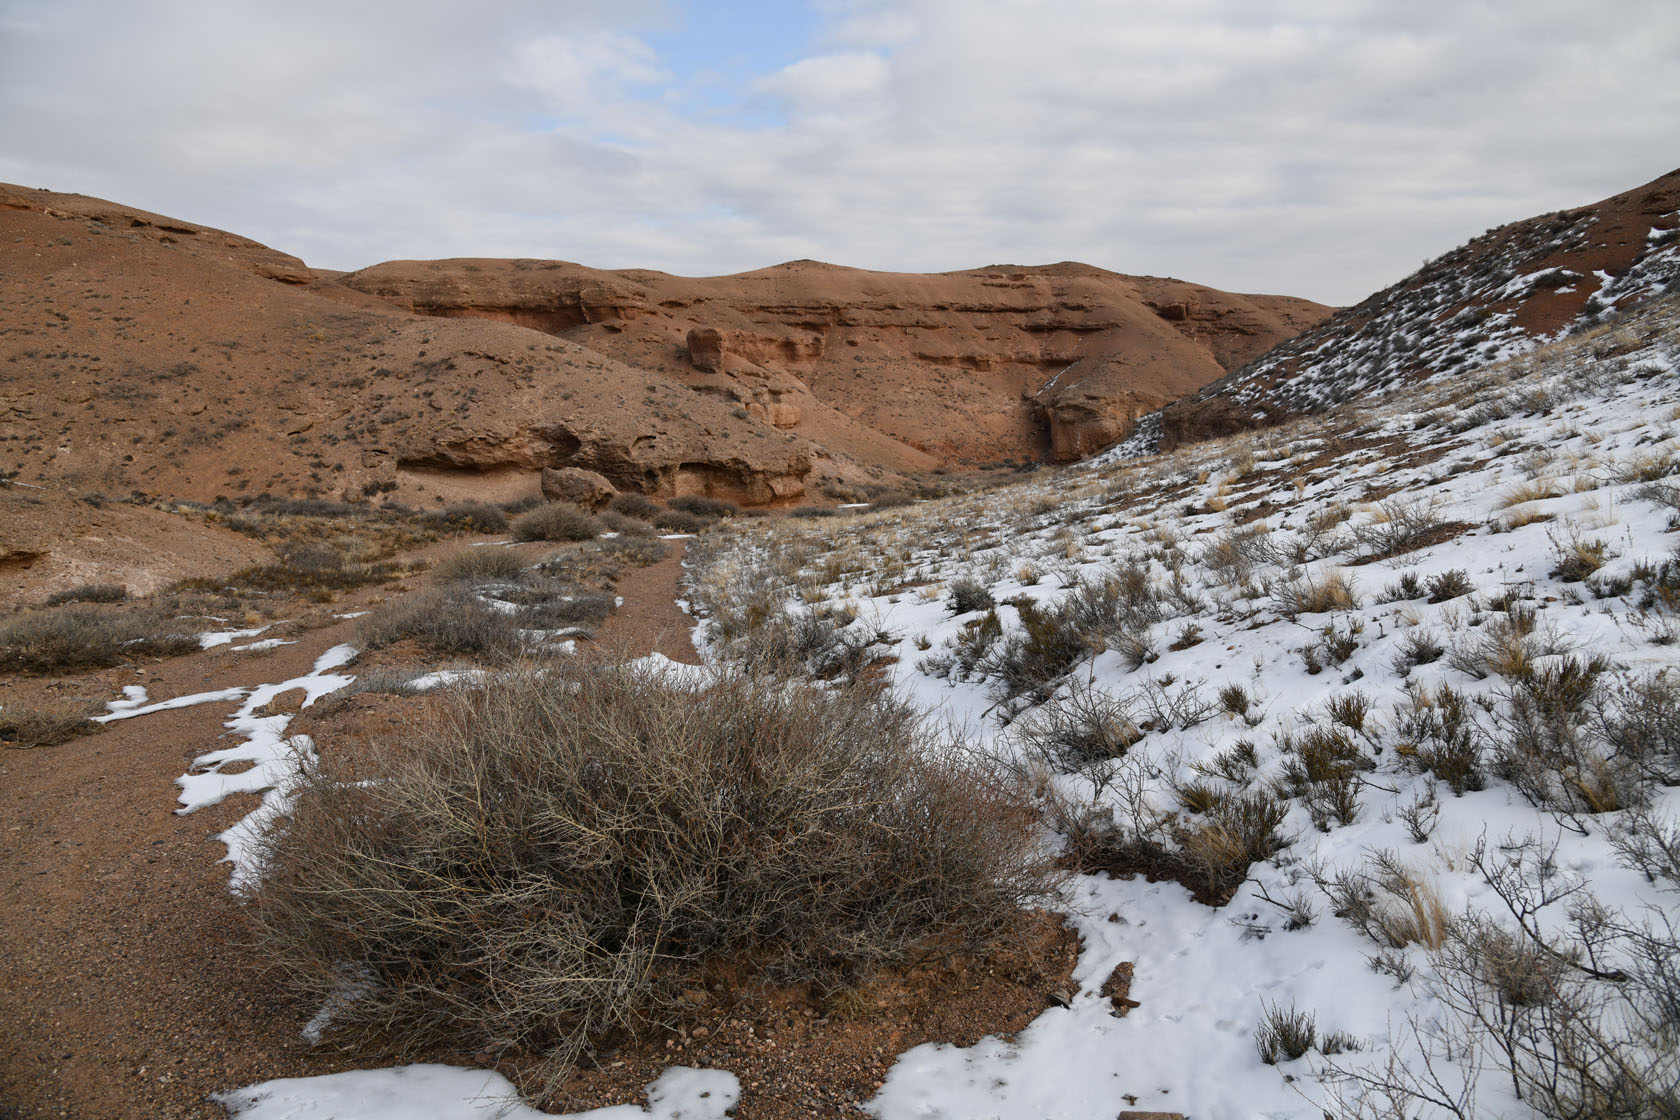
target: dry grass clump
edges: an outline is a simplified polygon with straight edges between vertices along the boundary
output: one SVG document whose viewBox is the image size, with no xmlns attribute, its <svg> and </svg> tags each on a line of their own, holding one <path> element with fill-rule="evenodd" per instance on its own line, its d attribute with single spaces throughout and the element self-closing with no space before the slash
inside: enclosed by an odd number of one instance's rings
<svg viewBox="0 0 1680 1120">
<path fill-rule="evenodd" d="M 579 507 L 568 503 L 554 502 L 536 508 L 516 519 L 512 525 L 512 533 L 515 539 L 522 542 L 541 541 L 580 541 L 594 539 L 602 530 L 602 525 L 596 517 Z"/>
<path fill-rule="evenodd" d="M 35 708 L 7 705 L 0 709 L 0 746 L 23 749 L 56 745 L 103 730 L 103 726 L 87 717 L 91 706 L 63 703 L 51 703 Z"/>
<path fill-rule="evenodd" d="M 638 1031 L 681 1019 L 683 991 L 706 983 L 708 965 L 783 982 L 852 988 L 936 939 L 984 944 L 1053 883 L 1036 838 L 1036 817 L 1015 789 L 979 763 L 930 743 L 909 711 L 861 689 L 827 691 L 730 674 L 699 692 L 619 666 L 572 664 L 543 675 L 519 675 L 441 697 L 424 718 L 351 770 L 324 758 L 299 778 L 294 811 L 265 838 L 264 873 L 250 908 L 265 951 L 293 987 L 318 1002 L 354 987 L 354 999 L 341 999 L 329 1030 L 338 1038 L 405 1053 L 439 1041 L 475 1049 L 518 1048 L 545 1056 L 541 1072 L 550 1086 L 610 1030 Z"/>
<path fill-rule="evenodd" d="M 349 559 L 345 553 L 329 544 L 302 544 L 283 542 L 276 547 L 277 562 L 245 568 L 226 577 L 201 577 L 180 581 L 172 590 L 226 592 L 236 595 L 298 594 L 320 602 L 331 602 L 342 592 L 373 584 L 386 582 L 410 573 L 413 568 L 390 561 L 360 562 Z"/>
<path fill-rule="evenodd" d="M 1307 576 L 1284 583 L 1276 589 L 1275 595 L 1279 610 L 1292 620 L 1303 614 L 1323 613 L 1350 610 L 1359 606 L 1359 599 L 1353 582 L 1344 574 L 1337 572 L 1327 572 L 1316 576 Z"/>
<path fill-rule="evenodd" d="M 1439 950 L 1453 929 L 1453 922 L 1433 883 L 1406 865 L 1394 852 L 1384 849 L 1370 853 L 1363 867 L 1347 868 L 1320 874 L 1316 882 L 1328 899 L 1335 913 L 1381 946 L 1399 948 L 1413 943 Z"/>
<path fill-rule="evenodd" d="M 0 621 L 0 671 L 31 674 L 54 674 L 113 666 L 144 657 L 173 656 L 199 648 L 196 634 L 160 604 L 145 604 L 129 607 L 72 604 L 26 612 Z"/>
<path fill-rule="evenodd" d="M 676 533 L 700 533 L 713 523 L 710 519 L 684 510 L 674 509 L 659 511 L 654 520 L 654 527 Z"/>
<path fill-rule="evenodd" d="M 1500 508 L 1510 508 L 1553 498 L 1559 496 L 1560 491 L 1557 482 L 1552 479 L 1538 479 L 1520 483 L 1501 493 L 1498 500 Z"/>
<path fill-rule="evenodd" d="M 46 606 L 57 606 L 75 602 L 98 603 L 110 603 L 126 601 L 129 597 L 126 587 L 116 584 L 86 584 L 53 593 L 46 599 Z"/>
<path fill-rule="evenodd" d="M 621 515 L 650 523 L 661 509 L 660 505 L 645 495 L 638 492 L 622 492 L 615 495 L 608 503 L 608 510 Z"/>
<path fill-rule="evenodd" d="M 1275 1065 L 1282 1061 L 1292 1061 L 1305 1055 L 1318 1045 L 1316 1018 L 1310 1011 L 1302 1012 L 1292 1006 L 1286 1010 L 1278 1006 L 1266 1007 L 1262 1020 L 1255 1033 L 1256 1048 L 1261 1060 L 1267 1065 Z"/>
<path fill-rule="evenodd" d="M 432 510 L 419 515 L 419 522 L 424 526 L 446 532 L 491 534 L 507 532 L 509 525 L 506 516 L 502 510 L 482 502 L 462 502 L 452 504 L 437 510 Z"/>
</svg>

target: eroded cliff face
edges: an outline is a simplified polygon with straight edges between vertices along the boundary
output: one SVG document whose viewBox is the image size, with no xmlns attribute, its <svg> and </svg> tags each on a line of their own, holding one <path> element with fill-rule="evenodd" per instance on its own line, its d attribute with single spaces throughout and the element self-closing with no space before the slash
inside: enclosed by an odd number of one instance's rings
<svg viewBox="0 0 1680 1120">
<path fill-rule="evenodd" d="M 1136 417 L 1196 390 L 1328 315 L 1330 308 L 1288 297 L 1235 295 L 1172 279 L 1123 276 L 1076 263 L 1028 268 L 1006 266 L 937 275 L 884 274 L 801 261 L 730 277 L 684 278 L 646 271 L 603 272 L 560 261 L 458 260 L 384 263 L 340 278 L 341 285 L 424 316 L 484 318 L 535 327 L 640 368 L 653 369 L 770 425 L 894 470 L 923 469 L 940 462 L 970 465 L 1005 459 L 1073 459 L 1100 449 L 1129 432 Z"/>
<path fill-rule="evenodd" d="M 621 488 L 663 495 L 702 494 L 756 504 L 799 500 L 813 472 L 848 479 L 866 478 L 870 465 L 842 461 L 770 420 L 778 389 L 766 385 L 758 415 L 727 395 L 703 394 L 655 369 L 640 369 L 509 319 L 555 324 L 613 297 L 597 284 L 543 306 L 515 301 L 503 315 L 442 319 L 409 313 L 310 271 L 299 261 L 237 236 L 96 200 L 0 186 L 0 295 L 18 327 L 0 336 L 0 445 L 12 448 L 0 468 L 19 471 L 19 480 L 118 494 L 134 492 L 207 501 L 219 496 L 384 495 L 417 506 L 466 498 L 501 500 L 538 495 L 543 468 L 580 467 L 600 472 Z M 0 546 L 0 566 L 31 549 Z"/>
<path fill-rule="evenodd" d="M 734 277 L 690 280 L 647 271 L 606 272 L 548 261 L 395 262 L 350 274 L 325 273 L 241 236 L 99 200 L 0 185 L 0 295 L 21 327 L 0 337 L 0 441 L 14 450 L 0 465 L 26 481 L 205 500 L 224 495 L 381 495 L 418 505 L 465 498 L 501 500 L 537 495 L 544 468 L 591 469 L 624 490 L 729 497 L 747 504 L 790 503 L 826 481 L 904 483 L 902 476 L 935 468 L 1086 455 L 1125 433 L 1137 413 L 1181 396 L 1323 313 L 1318 306 L 1281 298 L 1233 296 L 1173 280 L 1126 277 L 1075 264 L 906 277 L 799 261 Z"/>
</svg>

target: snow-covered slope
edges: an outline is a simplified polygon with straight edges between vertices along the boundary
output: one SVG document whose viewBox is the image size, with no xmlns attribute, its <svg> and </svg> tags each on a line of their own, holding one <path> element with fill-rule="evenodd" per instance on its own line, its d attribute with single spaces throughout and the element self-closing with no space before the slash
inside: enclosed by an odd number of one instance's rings
<svg viewBox="0 0 1680 1120">
<path fill-rule="evenodd" d="M 1443 373 L 1468 373 L 1590 326 L 1612 311 L 1627 311 L 1680 286 L 1680 170 L 1635 189 L 1583 208 L 1550 214 L 1496 228 L 1425 264 L 1418 272 L 1276 348 L 1190 398 L 1147 417 L 1114 454 L 1135 454 L 1262 425 Z"/>
<path fill-rule="evenodd" d="M 834 676 L 873 661 L 895 688 L 1037 783 L 1048 820 L 1080 866 L 1065 903 L 1085 942 L 1070 1007 L 1051 1009 L 1016 1040 L 908 1052 L 871 1108 L 881 1117 L 1084 1117 L 1153 1108 L 1206 1117 L 1378 1115 L 1396 1098 L 1404 1115 L 1553 1116 L 1573 1100 L 1591 1115 L 1622 1115 L 1641 1084 L 1676 1107 L 1675 923 L 1680 909 L 1680 301 L 1670 298 L 1497 365 L 1396 389 L 1378 405 L 1329 410 L 1279 428 L 995 491 L 843 520 L 756 522 L 696 545 L 695 596 L 719 656 L 753 649 L 765 626 L 793 624 L 813 672 Z M 1120 1018 L 1101 988 L 1127 962 L 1135 1008 Z M 1310 1046 L 1288 1059 L 1291 1013 L 1317 1016 Z M 1606 281 L 1603 291 L 1658 282 L 1658 256 L 1644 254 L 1644 280 Z"/>
</svg>

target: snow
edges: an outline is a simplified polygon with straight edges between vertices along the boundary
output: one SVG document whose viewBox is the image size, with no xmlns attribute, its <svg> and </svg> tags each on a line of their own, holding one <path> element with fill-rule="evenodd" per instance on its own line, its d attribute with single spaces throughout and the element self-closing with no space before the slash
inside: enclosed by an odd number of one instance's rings
<svg viewBox="0 0 1680 1120">
<path fill-rule="evenodd" d="M 300 707 L 308 707 L 322 696 L 348 685 L 355 678 L 330 672 L 349 663 L 357 653 L 353 646 L 341 645 L 329 649 L 316 660 L 309 674 L 275 684 L 228 688 L 148 704 L 146 690 L 138 685 L 125 687 L 123 700 L 108 702 L 109 713 L 95 718 L 99 722 L 110 722 L 207 703 L 244 700 L 224 726 L 244 738 L 239 743 L 198 755 L 188 772 L 175 780 L 181 791 L 177 813 L 185 814 L 220 802 L 231 793 L 264 793 L 262 805 L 217 837 L 229 847 L 226 861 L 233 864 L 231 885 L 237 892 L 253 881 L 252 844 L 267 820 L 284 811 L 289 799 L 285 786 L 300 757 L 309 757 L 314 745 L 306 736 L 284 737 L 290 715 L 259 716 L 255 713 L 277 695 L 296 690 L 305 692 Z M 243 769 L 233 773 L 228 767 L 246 763 Z"/>
<path fill-rule="evenodd" d="M 232 646 L 230 650 L 236 652 L 254 652 L 272 649 L 287 645 L 296 644 L 295 640 L 274 638 L 255 642 Z"/>
<path fill-rule="evenodd" d="M 215 1096 L 236 1120 L 551 1120 L 556 1115 L 538 1111 L 521 1103 L 512 1084 L 497 1073 L 431 1064 L 417 1064 L 378 1070 L 354 1071 L 317 1077 L 273 1080 Z M 570 1114 L 571 1120 L 724 1120 L 739 1098 L 739 1084 L 733 1075 L 719 1071 L 671 1067 L 648 1087 L 649 1108 L 626 1105 Z"/>
<path fill-rule="evenodd" d="M 1616 343 L 1570 340 L 1473 377 L 1440 378 L 1361 406 L 1359 414 L 1187 449 L 1170 459 L 1097 465 L 1008 489 L 857 515 L 840 531 L 819 522 L 729 523 L 690 552 L 696 643 L 715 661 L 723 647 L 707 630 L 708 599 L 731 578 L 782 581 L 783 609 L 849 608 L 853 636 L 874 636 L 896 692 L 980 748 L 1022 762 L 1021 737 L 1042 706 L 1002 694 L 992 675 L 940 664 L 981 613 L 953 614 L 947 592 L 957 579 L 974 579 L 991 591 L 1005 636 L 1022 632 L 1020 601 L 1051 607 L 1082 582 L 1142 571 L 1167 609 L 1130 637 L 1143 654 L 1095 645 L 1053 689 L 1052 704 L 1078 686 L 1117 700 L 1149 726 L 1106 783 L 1090 770 L 1043 774 L 1048 788 L 1119 818 L 1123 779 L 1135 779 L 1140 805 L 1180 812 L 1176 791 L 1223 751 L 1252 744 L 1255 787 L 1283 781 L 1292 738 L 1329 725 L 1331 703 L 1358 695 L 1369 701 L 1356 810 L 1347 821 L 1317 819 L 1302 796 L 1288 796 L 1281 851 L 1253 866 L 1224 907 L 1202 905 L 1178 882 L 1073 875 L 1058 904 L 1082 939 L 1069 1006 L 1049 1008 L 1014 1039 L 919 1046 L 899 1056 L 867 1111 L 883 1120 L 1085 1118 L 1136 1108 L 1211 1117 L 1315 1117 L 1340 1109 L 1337 1068 L 1374 1072 L 1450 1036 L 1451 1018 L 1428 983 L 1439 961 L 1424 944 L 1383 947 L 1336 915 L 1317 882 L 1388 851 L 1452 914 L 1504 915 L 1474 856 L 1532 842 L 1550 857 L 1558 882 L 1580 881 L 1626 921 L 1680 917 L 1680 902 L 1624 863 L 1611 840 L 1624 815 L 1542 812 L 1497 773 L 1461 795 L 1404 762 L 1396 729 L 1415 696 L 1449 686 L 1485 715 L 1509 701 L 1498 672 L 1468 670 L 1476 644 L 1513 617 L 1506 596 L 1533 612 L 1535 664 L 1603 653 L 1628 680 L 1680 669 L 1680 619 L 1638 600 L 1649 573 L 1674 557 L 1680 506 L 1657 491 L 1680 486 L 1680 342 L 1672 326 L 1638 332 Z M 262 1083 L 221 1097 L 237 1120 L 538 1118 L 497 1074 L 439 1066 L 408 1066 Z M 253 714 L 269 697 L 301 685 L 312 703 L 354 652 L 339 646 L 298 681 L 148 704 L 144 689 L 128 688 L 104 720 L 219 699 L 245 700 L 228 726 L 246 741 L 198 760 L 211 772 L 183 777 L 182 804 L 242 785 L 214 769 L 236 759 L 274 768 L 249 782 L 269 791 L 259 815 L 284 812 L 289 751 L 312 751 L 308 739 L 285 740 L 286 717 Z M 624 1106 L 580 1114 L 593 1120 L 724 1116 L 740 1094 L 732 1074 L 673 1067 L 650 1087 L 650 1110 Z M 1255 1028 L 1271 1008 L 1315 1012 L 1321 1034 L 1344 1033 L 1358 1049 L 1266 1065 L 1255 1047 Z M 1529 1116 L 1504 1076 L 1452 1059 L 1441 1070 L 1453 1087 L 1476 1082 L 1475 1116 Z M 1350 581 L 1355 601 L 1329 613 L 1286 610 L 1288 587 L 1333 576 Z M 650 654 L 633 665 L 697 689 L 716 671 Z M 1389 556 L 1381 545 L 1412 516 L 1451 530 Z M 1131 1010 L 1119 1017 L 1099 989 L 1119 964 L 1132 965 Z M 1567 578 L 1558 566 L 1581 544 L 1603 559 L 1589 581 Z M 1427 632 L 1450 653 L 1414 666 L 1400 657 L 1408 641 Z M 1506 357 L 1519 348 L 1496 317 L 1475 328 Z M 1430 602 L 1429 583 L 1462 572 L 1471 590 Z M 1404 815 L 1428 797 L 1434 824 L 1421 842 Z M 415 690 L 482 679 L 456 669 L 418 678 Z M 1658 815 L 1680 814 L 1680 787 L 1653 789 Z M 1298 928 L 1287 912 L 1297 898 L 1311 904 L 1315 919 Z M 1245 714 L 1219 698 L 1236 686 L 1251 700 Z M 252 874 L 234 837 L 235 886 Z M 1536 920 L 1550 931 L 1568 917 L 1548 910 Z"/>
<path fill-rule="evenodd" d="M 706 579 L 776 570 L 776 555 L 803 557 L 783 599 L 788 612 L 836 607 L 856 612 L 852 635 L 884 631 L 895 691 L 985 748 L 1011 753 L 1035 706 L 1001 698 L 995 679 L 938 665 L 977 614 L 953 615 L 945 591 L 960 577 L 989 587 L 1005 634 L 1021 632 L 1014 596 L 1050 606 L 1076 584 L 1137 564 L 1159 588 L 1176 572 L 1194 594 L 1136 637 L 1149 654 L 1141 664 L 1110 648 L 1079 661 L 1055 693 L 1064 698 L 1075 682 L 1139 710 L 1200 699 L 1209 710 L 1187 726 L 1156 727 L 1125 758 L 1146 774 L 1144 802 L 1160 812 L 1179 809 L 1172 786 L 1241 739 L 1255 744 L 1261 780 L 1279 777 L 1286 738 L 1327 723 L 1327 704 L 1358 692 L 1370 700 L 1375 769 L 1362 778 L 1354 820 L 1320 829 L 1297 798 L 1281 831 L 1292 840 L 1271 861 L 1255 863 L 1227 906 L 1209 909 L 1174 882 L 1076 877 L 1064 905 L 1084 940 L 1071 1007 L 1049 1009 L 1013 1042 L 922 1046 L 901 1056 L 869 1110 L 884 1120 L 1110 1116 L 1127 1105 L 1209 1116 L 1319 1117 L 1345 1088 L 1319 1052 L 1271 1067 L 1257 1053 L 1254 1030 L 1269 1007 L 1316 1012 L 1320 1032 L 1343 1031 L 1363 1048 L 1334 1057 L 1340 1068 L 1378 1071 L 1391 1054 L 1409 1055 L 1448 1023 L 1427 984 L 1434 958 L 1417 943 L 1392 952 L 1417 973 L 1406 983 L 1370 967 L 1381 947 L 1335 916 L 1308 871 L 1363 867 L 1373 852 L 1392 851 L 1450 912 L 1505 913 L 1469 857 L 1481 844 L 1495 854 L 1531 837 L 1611 910 L 1637 924 L 1658 913 L 1680 918 L 1680 905 L 1620 860 L 1610 840 L 1620 813 L 1582 821 L 1536 808 L 1497 775 L 1464 796 L 1398 762 L 1395 729 L 1411 695 L 1444 685 L 1500 711 L 1500 675 L 1477 678 L 1446 659 L 1397 667 L 1403 640 L 1428 631 L 1450 649 L 1468 649 L 1504 616 L 1491 602 L 1510 593 L 1534 610 L 1537 665 L 1604 652 L 1620 680 L 1680 669 L 1680 621 L 1639 602 L 1639 576 L 1675 556 L 1674 507 L 1645 488 L 1680 484 L 1680 337 L 1634 320 L 1609 347 L 1586 341 L 1522 359 L 1509 371 L 1425 386 L 1320 428 L 1356 446 L 1318 463 L 1327 442 L 1309 428 L 1192 447 L 1174 458 L 1125 466 L 1114 460 L 1054 481 L 861 517 L 833 540 L 819 527 L 742 528 L 699 574 L 696 599 L 705 615 Z M 1332 613 L 1286 615 L 1276 593 L 1290 583 L 1332 574 L 1351 580 L 1358 604 Z M 1370 563 L 1384 532 L 1410 510 L 1458 531 L 1437 542 Z M 1389 589 L 1461 570 L 1474 590 L 1437 603 Z M 1479 1080 L 1476 1115 L 1527 1115 L 1501 1075 Z M 1117 1019 L 1097 990 L 1119 962 L 1133 962 L 1132 1011 Z M 1265 552 L 1241 574 L 1218 562 L 1216 543 L 1257 530 Z M 1568 581 L 1554 569 L 1577 541 L 1602 548 L 1603 564 L 1588 582 Z M 1415 842 L 1401 814 L 1423 796 L 1434 796 L 1437 821 L 1426 843 Z M 1072 772 L 1055 777 L 1059 789 L 1120 811 L 1115 794 Z M 1327 641 L 1327 629 L 1352 639 L 1344 660 L 1308 669 L 1304 652 Z M 1316 922 L 1290 930 L 1281 904 L 1301 894 L 1317 908 Z M 1253 700 L 1246 718 L 1219 711 L 1218 695 L 1239 684 Z M 1680 812 L 1680 789 L 1655 788 L 1658 815 Z M 1449 1081 L 1475 1072 L 1447 1063 Z"/>
<path fill-rule="evenodd" d="M 407 690 L 415 692 L 429 691 L 442 687 L 450 687 L 458 685 L 468 686 L 480 684 L 490 675 L 482 670 L 441 670 L 419 676 L 406 682 L 405 686 Z"/>
<path fill-rule="evenodd" d="M 248 690 L 244 687 L 235 687 L 187 695 L 149 704 L 145 702 L 147 697 L 146 689 L 140 686 L 125 686 L 125 700 L 108 702 L 107 706 L 110 711 L 105 715 L 93 717 L 94 722 L 106 723 L 164 711 L 243 698 Z"/>
<path fill-rule="evenodd" d="M 242 638 L 254 637 L 263 633 L 275 624 L 271 623 L 255 628 L 203 633 L 199 635 L 200 649 L 210 649 L 225 645 Z"/>
</svg>

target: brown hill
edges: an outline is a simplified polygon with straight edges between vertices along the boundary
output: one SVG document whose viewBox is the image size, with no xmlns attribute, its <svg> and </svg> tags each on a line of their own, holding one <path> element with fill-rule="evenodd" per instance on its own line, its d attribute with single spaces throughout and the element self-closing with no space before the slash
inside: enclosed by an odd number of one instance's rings
<svg viewBox="0 0 1680 1120">
<path fill-rule="evenodd" d="M 295 260 L 232 235 L 93 200 L 0 186 L 0 464 L 26 480 L 90 490 L 200 499 L 258 493 L 358 495 L 384 488 L 409 501 L 536 494 L 541 467 L 568 464 L 596 469 L 622 487 L 666 494 L 709 493 L 758 502 L 796 498 L 813 473 L 859 478 L 867 467 L 834 460 L 823 448 L 752 419 L 653 370 L 639 370 L 569 342 L 503 323 L 425 319 L 328 282 Z"/>
<path fill-rule="evenodd" d="M 937 461 L 968 465 L 1003 459 L 1075 459 L 1114 442 L 1138 415 L 1185 395 L 1325 317 L 1329 308 L 1289 297 L 1233 295 L 1179 280 L 1125 276 L 1074 263 L 1037 267 L 1000 266 L 936 275 L 887 274 L 800 261 L 734 276 L 691 279 L 643 270 L 603 271 L 565 262 L 521 260 L 388 262 L 341 277 L 340 284 L 424 315 L 512 322 L 567 339 L 640 368 L 658 370 L 698 392 L 719 397 L 762 420 L 863 460 L 903 469 L 921 469 Z"/>
<path fill-rule="evenodd" d="M 535 495 L 542 467 L 579 466 L 604 474 L 618 487 L 665 495 L 697 493 L 755 503 L 791 502 L 821 483 L 880 481 L 941 466 L 1074 457 L 1111 442 L 1139 414 L 1191 391 L 1319 318 L 1326 309 L 1296 299 L 1234 296 L 1174 280 L 1126 277 L 1075 264 L 906 277 L 798 262 L 733 277 L 692 280 L 645 271 L 603 272 L 553 261 L 463 261 L 387 264 L 347 275 L 325 273 L 243 237 L 104 201 L 0 185 L 0 469 L 76 490 L 189 498 L 387 494 L 412 503 Z"/>
<path fill-rule="evenodd" d="M 1146 419 L 1125 451 L 1168 449 L 1180 443 L 1270 423 L 1413 380 L 1473 370 L 1592 325 L 1611 313 L 1627 310 L 1680 287 L 1680 169 L 1644 185 L 1589 206 L 1548 214 L 1499 227 L 1428 263 L 1411 276 L 1291 339 L 1224 379 Z"/>
</svg>

